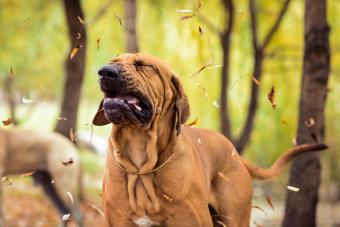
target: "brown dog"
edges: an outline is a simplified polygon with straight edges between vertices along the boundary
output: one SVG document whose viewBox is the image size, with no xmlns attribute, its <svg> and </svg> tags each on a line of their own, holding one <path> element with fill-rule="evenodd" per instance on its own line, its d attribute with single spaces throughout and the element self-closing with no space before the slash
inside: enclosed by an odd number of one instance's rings
<svg viewBox="0 0 340 227">
<path fill-rule="evenodd" d="M 113 123 L 112 130 L 109 140 L 109 152 L 104 177 L 103 196 L 106 218 L 109 226 L 119 226 L 126 227 L 135 226 L 206 227 L 213 226 L 218 220 L 229 227 L 242 227 L 249 226 L 252 194 L 252 178 L 268 179 L 277 176 L 285 164 L 295 155 L 305 151 L 324 149 L 325 145 L 304 145 L 296 147 L 282 155 L 270 169 L 264 169 L 254 166 L 240 157 L 229 140 L 220 134 L 209 130 L 181 126 L 189 117 L 189 104 L 180 82 L 168 66 L 155 58 L 142 54 L 125 54 L 114 58 L 110 63 L 98 71 L 100 87 L 105 96 L 93 121 L 93 125 L 103 125 Z"/>
</svg>

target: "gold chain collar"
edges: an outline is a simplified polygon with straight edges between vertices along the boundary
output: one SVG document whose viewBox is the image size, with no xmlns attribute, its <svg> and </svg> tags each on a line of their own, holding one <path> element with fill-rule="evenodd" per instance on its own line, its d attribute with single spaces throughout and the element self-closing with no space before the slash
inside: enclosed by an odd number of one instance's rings
<svg viewBox="0 0 340 227">
<path fill-rule="evenodd" d="M 110 148 L 109 147 L 109 152 L 110 156 L 115 163 L 124 171 L 127 173 L 134 175 L 138 175 L 139 176 L 144 175 L 148 175 L 157 171 L 164 167 L 164 166 L 168 164 L 175 154 L 176 153 L 176 149 L 172 149 L 174 150 L 170 156 L 161 164 L 157 167 L 156 167 L 149 171 L 145 172 L 140 172 L 132 171 L 128 170 L 119 163 L 115 158 Z M 168 148 L 172 146 L 174 142 L 171 142 L 171 144 L 169 144 Z"/>
</svg>

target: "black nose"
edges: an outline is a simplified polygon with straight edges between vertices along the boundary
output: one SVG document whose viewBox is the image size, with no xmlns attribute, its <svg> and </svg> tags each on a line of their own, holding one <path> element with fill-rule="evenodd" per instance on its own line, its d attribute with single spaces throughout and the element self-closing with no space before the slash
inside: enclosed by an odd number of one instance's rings
<svg viewBox="0 0 340 227">
<path fill-rule="evenodd" d="M 98 75 L 100 75 L 102 77 L 106 77 L 113 78 L 118 76 L 119 72 L 119 67 L 116 65 L 112 64 L 110 65 L 106 65 L 103 67 L 98 71 Z"/>
</svg>

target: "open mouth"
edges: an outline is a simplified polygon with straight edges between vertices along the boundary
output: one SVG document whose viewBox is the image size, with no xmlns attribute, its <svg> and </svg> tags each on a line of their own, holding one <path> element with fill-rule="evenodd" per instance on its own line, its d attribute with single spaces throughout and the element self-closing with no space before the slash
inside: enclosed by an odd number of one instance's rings
<svg viewBox="0 0 340 227">
<path fill-rule="evenodd" d="M 103 105 L 106 118 L 115 124 L 121 124 L 125 122 L 130 122 L 134 123 L 138 125 L 143 125 L 151 121 L 152 113 L 152 107 L 150 103 L 146 97 L 139 92 L 122 94 L 114 92 L 105 92 L 105 97 Z"/>
</svg>

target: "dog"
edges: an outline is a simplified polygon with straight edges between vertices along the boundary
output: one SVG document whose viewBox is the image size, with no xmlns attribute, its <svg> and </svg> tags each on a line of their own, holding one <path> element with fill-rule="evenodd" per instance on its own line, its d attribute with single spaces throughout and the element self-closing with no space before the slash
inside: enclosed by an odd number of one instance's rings
<svg viewBox="0 0 340 227">
<path fill-rule="evenodd" d="M 82 226 L 82 214 L 79 208 L 80 203 L 78 199 L 82 196 L 81 189 L 81 169 L 79 156 L 77 150 L 71 142 L 60 134 L 47 132 L 39 132 L 31 130 L 18 128 L 14 128 L 8 129 L 0 128 L 0 178 L 8 175 L 17 174 L 31 174 L 35 183 L 41 185 L 43 190 L 57 208 L 61 215 L 66 215 L 61 220 L 61 225 L 66 227 L 69 217 L 75 219 L 79 226 Z M 0 203 L 0 212 L 1 210 L 1 201 Z"/>
<path fill-rule="evenodd" d="M 205 129 L 182 126 L 188 119 L 190 114 L 189 103 L 179 79 L 173 72 L 170 67 L 156 58 L 145 54 L 138 53 L 119 55 L 98 71 L 100 88 L 104 96 L 94 117 L 93 124 L 98 126 L 112 124 L 112 128 L 109 139 L 109 149 L 103 181 L 103 194 L 104 212 L 108 226 L 121 227 L 177 226 L 186 227 L 198 227 L 221 226 L 221 222 L 227 227 L 244 227 L 249 226 L 252 194 L 252 178 L 267 179 L 273 178 L 279 174 L 284 165 L 296 155 L 306 151 L 326 149 L 324 144 L 312 144 L 298 146 L 286 152 L 268 169 L 260 168 L 241 158 L 230 141 L 219 133 Z"/>
</svg>

